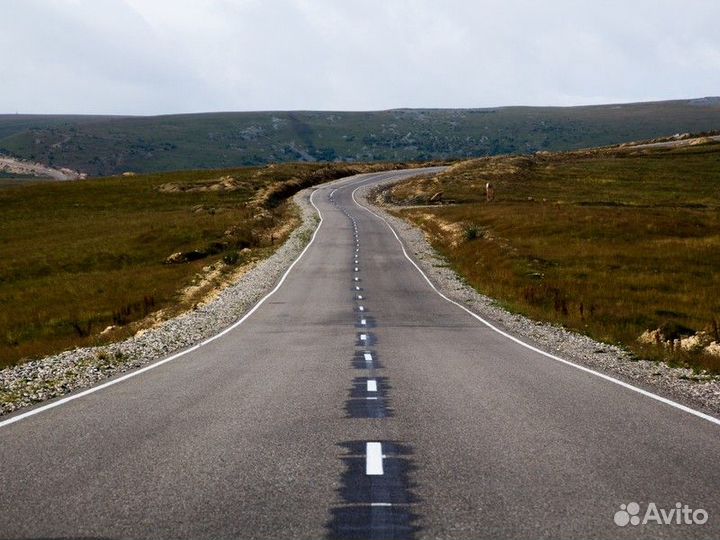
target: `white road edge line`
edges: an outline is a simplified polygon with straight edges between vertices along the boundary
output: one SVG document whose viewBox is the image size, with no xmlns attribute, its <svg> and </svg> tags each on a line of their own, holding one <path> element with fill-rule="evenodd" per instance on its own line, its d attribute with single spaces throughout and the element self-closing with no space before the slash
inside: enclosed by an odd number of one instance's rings
<svg viewBox="0 0 720 540">
<path fill-rule="evenodd" d="M 193 352 L 225 335 L 242 324 L 273 295 L 279 290 L 292 270 L 312 245 L 323 223 L 323 217 L 319 208 L 314 204 L 313 197 L 320 187 L 311 193 L 309 200 L 319 216 L 319 222 L 309 242 L 287 269 L 273 289 L 256 303 L 243 317 L 217 334 L 189 348 L 112 380 L 60 399 L 26 412 L 22 413 L 0 422 L 0 428 L 14 423 L 99 391 L 139 375 Z"/>
<path fill-rule="evenodd" d="M 366 442 L 366 475 L 384 475 L 383 466 L 382 445 L 378 442 Z"/>
<path fill-rule="evenodd" d="M 526 348 L 551 359 L 593 375 L 655 400 L 671 406 L 677 409 L 703 419 L 720 426 L 720 419 L 696 410 L 669 399 L 630 384 L 610 376 L 546 352 L 523 341 L 505 332 L 483 318 L 457 302 L 449 298 L 439 291 L 423 271 L 408 254 L 403 243 L 394 229 L 386 219 L 358 202 L 355 196 L 356 193 L 364 184 L 355 188 L 351 193 L 351 197 L 356 205 L 383 221 L 390 230 L 398 242 L 406 259 L 411 263 L 435 292 L 445 300 L 455 305 L 497 333 Z"/>
</svg>

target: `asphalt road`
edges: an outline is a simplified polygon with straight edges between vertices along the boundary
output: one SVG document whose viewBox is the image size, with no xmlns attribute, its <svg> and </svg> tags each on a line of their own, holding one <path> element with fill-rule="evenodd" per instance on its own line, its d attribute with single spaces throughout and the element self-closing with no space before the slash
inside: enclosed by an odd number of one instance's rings
<svg viewBox="0 0 720 540">
<path fill-rule="evenodd" d="M 129 379 L 0 428 L 0 538 L 376 538 L 720 538 L 720 425 L 547 357 L 511 341 L 437 295 L 407 258 L 385 222 L 357 205 L 351 195 L 356 186 L 407 173 L 384 173 L 353 178 L 318 189 L 312 196 L 324 219 L 315 239 L 279 289 L 243 324 L 203 347 Z M 706 512 L 706 524 L 615 524 L 614 515 L 630 502 L 640 503 L 640 519 L 651 502 L 668 513 L 679 502 Z"/>
</svg>

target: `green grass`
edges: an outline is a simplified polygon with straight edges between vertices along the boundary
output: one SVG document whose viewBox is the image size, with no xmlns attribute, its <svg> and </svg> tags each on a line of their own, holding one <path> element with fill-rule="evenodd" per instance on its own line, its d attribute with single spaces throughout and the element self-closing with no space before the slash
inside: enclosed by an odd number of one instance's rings
<svg viewBox="0 0 720 540">
<path fill-rule="evenodd" d="M 462 158 L 544 150 L 566 150 L 611 144 L 690 131 L 695 132 L 720 129 L 720 102 L 681 101 L 581 107 L 505 107 L 481 109 L 403 109 L 369 112 L 325 112 L 319 111 L 214 113 L 140 117 L 96 117 L 0 115 L 0 152 L 57 166 L 65 166 L 95 175 L 107 175 L 130 171 L 142 172 L 227 167 L 305 160 L 362 162 L 377 161 L 421 161 Z"/>
<path fill-rule="evenodd" d="M 189 307 L 196 298 L 187 298 L 178 294 L 210 265 L 228 274 L 252 258 L 268 256 L 289 232 L 287 225 L 298 221 L 287 199 L 301 188 L 344 175 L 382 169 L 388 166 L 288 164 L 263 168 L 178 172 L 66 182 L 45 182 L 0 189 L 0 306 L 0 367 L 72 347 L 119 339 L 134 332 L 145 317 L 162 309 L 171 314 Z M 163 264 L 170 254 L 195 250 L 207 253 L 202 259 L 182 264 Z M 235 180 L 235 191 L 198 191 L 197 187 L 208 186 L 229 175 Z M 99 333 L 110 324 L 119 328 L 101 338 Z"/>
<path fill-rule="evenodd" d="M 606 342 L 622 344 L 642 358 L 663 359 L 672 363 L 720 373 L 720 359 L 705 354 L 671 351 L 660 347 L 641 345 L 636 339 L 646 330 L 672 325 L 711 333 L 720 316 L 720 143 L 669 150 L 637 150 L 619 149 L 526 157 L 492 158 L 463 163 L 437 178 L 406 182 L 390 190 L 390 199 L 406 204 L 426 204 L 435 192 L 458 204 L 398 210 L 399 214 L 427 230 L 433 245 L 448 258 L 453 267 L 479 291 L 497 299 L 511 309 L 537 319 L 558 323 Z M 486 203 L 483 186 L 488 180 L 496 186 L 496 202 Z"/>
</svg>

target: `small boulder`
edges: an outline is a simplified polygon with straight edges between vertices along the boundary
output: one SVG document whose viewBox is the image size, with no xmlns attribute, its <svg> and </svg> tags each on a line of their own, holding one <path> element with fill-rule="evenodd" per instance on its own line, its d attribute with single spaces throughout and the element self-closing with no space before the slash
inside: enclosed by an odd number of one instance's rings
<svg viewBox="0 0 720 540">
<path fill-rule="evenodd" d="M 186 262 L 186 258 L 185 260 L 184 255 L 182 252 L 177 252 L 172 254 L 165 259 L 165 264 L 178 264 Z"/>
<path fill-rule="evenodd" d="M 208 256 L 208 252 L 197 250 L 186 252 L 178 252 L 174 253 L 165 259 L 164 264 L 179 264 L 199 260 Z"/>
<path fill-rule="evenodd" d="M 715 356 L 720 357 L 720 343 L 715 341 L 712 341 L 708 346 L 704 348 L 704 352 L 711 355 Z"/>
</svg>

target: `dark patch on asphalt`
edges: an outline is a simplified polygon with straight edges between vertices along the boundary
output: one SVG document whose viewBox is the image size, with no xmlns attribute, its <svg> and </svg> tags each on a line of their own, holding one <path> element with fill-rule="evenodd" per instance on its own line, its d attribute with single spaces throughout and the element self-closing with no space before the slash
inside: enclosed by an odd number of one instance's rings
<svg viewBox="0 0 720 540">
<path fill-rule="evenodd" d="M 372 362 L 365 361 L 365 355 L 367 351 L 355 351 L 352 361 L 352 365 L 354 369 L 364 369 L 362 370 L 371 369 L 383 369 L 384 367 L 381 361 L 378 356 L 376 352 L 371 352 L 372 358 Z"/>
<path fill-rule="evenodd" d="M 348 453 L 341 459 L 347 468 L 341 478 L 341 485 L 337 491 L 343 502 L 330 510 L 331 517 L 326 525 L 328 538 L 357 539 L 413 539 L 420 528 L 416 523 L 418 515 L 412 512 L 412 506 L 420 501 L 413 493 L 415 485 L 411 480 L 411 475 L 416 469 L 411 458 L 413 452 L 410 446 L 390 441 L 382 441 L 384 475 L 366 475 L 366 441 L 353 441 L 338 444 Z M 392 506 L 372 506 L 376 504 L 389 504 Z"/>
<path fill-rule="evenodd" d="M 345 403 L 346 418 L 386 418 L 394 416 L 394 412 L 390 406 L 390 401 L 388 394 L 391 387 L 388 383 L 386 377 L 356 377 L 353 381 L 353 385 L 349 393 L 349 398 Z M 377 385 L 377 391 L 371 393 L 367 389 L 367 382 L 371 379 L 375 380 Z"/>
<path fill-rule="evenodd" d="M 364 333 L 362 330 L 358 332 L 356 341 L 354 346 L 362 347 L 373 346 L 377 344 L 377 340 L 375 336 L 371 333 L 366 331 Z M 363 340 L 360 337 L 361 335 L 365 335 L 367 339 Z"/>
<path fill-rule="evenodd" d="M 371 316 L 367 316 L 363 314 L 359 317 L 357 322 L 355 326 L 357 328 L 363 329 L 364 328 L 372 328 L 376 326 L 375 318 Z M 360 319 L 365 319 L 366 323 L 365 325 L 360 324 Z M 365 313 L 367 312 L 362 312 Z"/>
</svg>

